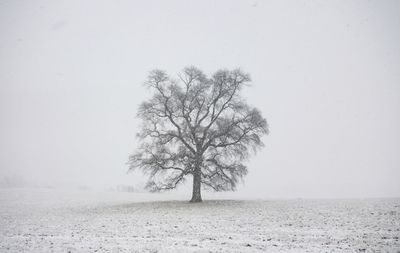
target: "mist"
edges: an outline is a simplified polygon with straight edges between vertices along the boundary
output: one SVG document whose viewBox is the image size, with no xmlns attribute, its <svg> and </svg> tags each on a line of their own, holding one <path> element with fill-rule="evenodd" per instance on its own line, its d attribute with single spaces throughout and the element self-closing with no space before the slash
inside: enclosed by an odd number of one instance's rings
<svg viewBox="0 0 400 253">
<path fill-rule="evenodd" d="M 400 197 L 400 132 L 400 2 L 393 1 L 181 1 L 0 1 L 0 182 L 5 186 L 73 187 L 110 189 L 121 185 L 142 186 L 147 178 L 140 173 L 128 173 L 127 159 L 139 144 L 135 137 L 140 121 L 135 117 L 139 104 L 151 95 L 143 84 L 150 70 L 159 68 L 174 76 L 186 66 L 194 65 L 210 75 L 219 69 L 240 68 L 252 76 L 252 86 L 243 90 L 248 102 L 261 110 L 270 127 L 270 134 L 263 139 L 265 147 L 248 161 L 249 173 L 235 194 L 257 198 L 340 198 L 363 197 Z M 189 185 L 179 191 L 191 191 Z"/>
</svg>

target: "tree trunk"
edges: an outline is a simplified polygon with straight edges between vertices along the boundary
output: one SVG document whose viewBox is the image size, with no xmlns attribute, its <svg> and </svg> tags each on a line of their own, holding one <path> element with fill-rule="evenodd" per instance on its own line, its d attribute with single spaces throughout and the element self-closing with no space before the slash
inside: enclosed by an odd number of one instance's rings
<svg viewBox="0 0 400 253">
<path fill-rule="evenodd" d="M 200 168 L 197 168 L 194 173 L 193 176 L 193 186 L 192 199 L 189 201 L 193 203 L 198 202 L 202 202 L 201 193 L 201 173 Z"/>
</svg>

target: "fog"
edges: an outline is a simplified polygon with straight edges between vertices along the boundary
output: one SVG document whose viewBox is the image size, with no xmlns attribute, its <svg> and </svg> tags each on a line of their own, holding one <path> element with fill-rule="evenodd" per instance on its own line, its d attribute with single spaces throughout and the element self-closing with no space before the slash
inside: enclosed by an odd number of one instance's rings
<svg viewBox="0 0 400 253">
<path fill-rule="evenodd" d="M 250 196 L 258 198 L 359 197 L 400 197 L 400 43 L 400 1 L 146 1 L 15 1 L 7 0 L 0 3 L 0 181 L 20 186 L 111 188 L 121 185 L 139 186 L 147 180 L 139 173 L 128 173 L 127 159 L 138 144 L 135 136 L 140 122 L 135 117 L 138 105 L 150 95 L 143 85 L 149 71 L 157 67 L 175 76 L 184 66 L 195 65 L 209 75 L 221 68 L 233 69 L 239 67 L 252 75 L 252 86 L 243 91 L 248 102 L 260 109 L 270 125 L 270 134 L 263 139 L 266 146 L 248 161 L 249 173 L 237 192 L 238 196 Z M 190 184 L 180 190 L 190 192 Z"/>
</svg>

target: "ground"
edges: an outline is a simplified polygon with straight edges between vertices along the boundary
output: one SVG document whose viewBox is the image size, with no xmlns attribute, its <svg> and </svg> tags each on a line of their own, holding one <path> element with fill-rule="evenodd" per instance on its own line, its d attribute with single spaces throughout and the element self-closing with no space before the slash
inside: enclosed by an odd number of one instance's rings
<svg viewBox="0 0 400 253">
<path fill-rule="evenodd" d="M 191 204 L 182 198 L 171 195 L 156 195 L 132 193 L 48 190 L 40 189 L 1 189 L 0 194 L 0 252 L 400 252 L 400 199 L 326 200 L 207 200 L 202 203 Z"/>
</svg>

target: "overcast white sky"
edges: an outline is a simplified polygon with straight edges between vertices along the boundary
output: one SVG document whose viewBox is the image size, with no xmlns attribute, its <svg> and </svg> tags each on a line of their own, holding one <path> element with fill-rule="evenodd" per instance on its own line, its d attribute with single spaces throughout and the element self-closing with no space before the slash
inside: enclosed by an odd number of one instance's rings
<svg viewBox="0 0 400 253">
<path fill-rule="evenodd" d="M 187 65 L 195 65 L 210 74 L 220 68 L 240 67 L 252 75 L 253 85 L 244 92 L 250 103 L 260 108 L 270 125 L 271 134 L 264 139 L 266 147 L 249 162 L 249 174 L 238 193 L 255 197 L 363 197 L 400 196 L 400 1 L 160 1 L 24 1 L 0 0 L 0 177 L 13 175 L 23 177 L 26 181 L 49 184 L 104 186 L 144 182 L 140 174 L 127 174 L 126 160 L 137 144 L 134 137 L 139 122 L 135 118 L 137 105 L 149 95 L 142 85 L 150 69 L 161 68 L 174 75 Z"/>
</svg>

